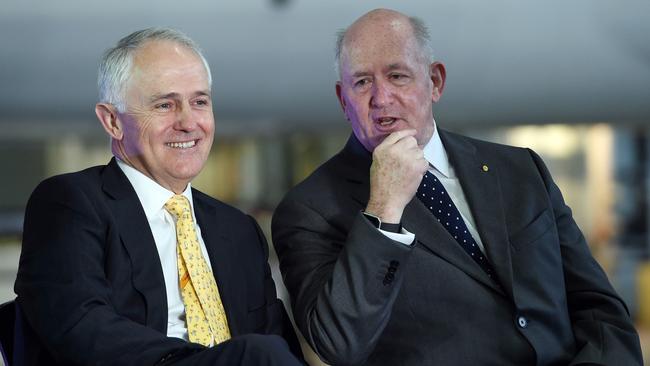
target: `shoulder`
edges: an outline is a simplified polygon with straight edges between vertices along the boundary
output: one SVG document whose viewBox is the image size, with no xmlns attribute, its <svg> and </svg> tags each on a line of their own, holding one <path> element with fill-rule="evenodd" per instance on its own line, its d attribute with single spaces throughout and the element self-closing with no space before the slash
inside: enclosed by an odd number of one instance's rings
<svg viewBox="0 0 650 366">
<path fill-rule="evenodd" d="M 526 191 L 524 190 L 537 191 L 541 188 L 545 189 L 552 180 L 551 176 L 541 157 L 529 148 L 513 146 L 485 141 L 447 132 L 441 137 L 448 142 L 451 149 L 447 147 L 449 155 L 454 157 L 452 164 L 463 164 L 459 161 L 473 161 L 479 164 L 478 169 L 483 165 L 488 167 L 490 174 L 496 174 L 504 191 L 509 192 Z M 477 159 L 467 159 L 465 153 L 470 151 Z"/>
<path fill-rule="evenodd" d="M 237 216 L 245 216 L 245 214 L 240 210 L 231 205 L 210 196 L 195 188 L 192 188 L 192 194 L 193 200 L 197 203 L 208 206 L 216 210 Z"/>
<path fill-rule="evenodd" d="M 53 220 L 61 220 L 68 223 L 72 221 L 77 225 L 87 224 L 94 225 L 105 219 L 107 211 L 102 192 L 101 175 L 105 166 L 97 166 L 77 172 L 58 175 L 53 176 L 42 181 L 33 191 L 26 205 L 24 223 L 24 232 L 28 233 L 36 227 L 36 230 L 43 230 L 43 225 L 47 226 L 52 224 Z"/>
<path fill-rule="evenodd" d="M 514 155 L 527 154 L 527 149 L 520 147 L 504 144 L 492 142 L 471 137 L 440 129 L 441 137 L 446 148 L 450 144 L 454 146 L 467 145 L 474 147 L 479 153 L 486 152 L 491 154 L 508 155 Z"/>
<path fill-rule="evenodd" d="M 345 194 L 348 184 L 349 176 L 344 172 L 343 168 L 345 161 L 338 153 L 317 168 L 303 180 L 288 191 L 276 209 L 276 212 L 283 212 L 287 207 L 296 205 L 318 211 L 322 210 L 324 206 L 329 206 L 341 201 L 340 196 Z"/>
<path fill-rule="evenodd" d="M 275 232 L 280 228 L 303 223 L 311 225 L 328 222 L 346 223 L 351 220 L 350 216 L 362 209 L 364 196 L 366 201 L 369 190 L 368 178 L 370 162 L 365 166 L 342 151 L 325 162 L 301 182 L 291 189 L 287 193 L 276 208 L 273 216 L 272 227 Z"/>
<path fill-rule="evenodd" d="M 232 243 L 235 243 L 238 250 L 244 250 L 244 248 L 253 248 L 252 251 L 257 251 L 261 246 L 262 252 L 266 251 L 266 241 L 257 221 L 251 216 L 234 207 L 193 188 L 192 192 L 195 214 L 204 236 L 215 238 L 219 237 L 226 238 Z M 212 241 L 213 244 L 218 241 Z"/>
<path fill-rule="evenodd" d="M 67 173 L 53 176 L 46 179 L 39 183 L 32 193 L 32 198 L 45 197 L 56 197 L 67 198 L 76 196 L 80 193 L 84 193 L 90 194 L 94 191 L 99 191 L 101 188 L 101 177 L 102 173 L 106 168 L 106 166 L 95 166 L 77 172 Z"/>
<path fill-rule="evenodd" d="M 340 152 L 327 160 L 319 166 L 303 180 L 297 184 L 289 191 L 288 195 L 293 196 L 313 195 L 314 190 L 324 193 L 332 191 L 340 191 L 347 182 L 364 175 L 368 175 L 370 163 L 366 168 L 360 168 L 355 165 L 344 152 Z"/>
<path fill-rule="evenodd" d="M 541 162 L 541 158 L 529 148 L 509 145 L 482 140 L 442 130 L 441 134 L 445 148 L 454 150 L 454 152 L 463 151 L 471 151 L 487 164 L 506 168 L 512 170 L 536 168 L 538 161 Z"/>
<path fill-rule="evenodd" d="M 220 220 L 228 222 L 232 224 L 241 224 L 245 223 L 249 225 L 252 218 L 241 210 L 224 202 L 210 196 L 192 187 L 192 194 L 195 205 L 195 210 L 198 208 L 202 210 L 212 211 L 218 218 Z"/>
</svg>

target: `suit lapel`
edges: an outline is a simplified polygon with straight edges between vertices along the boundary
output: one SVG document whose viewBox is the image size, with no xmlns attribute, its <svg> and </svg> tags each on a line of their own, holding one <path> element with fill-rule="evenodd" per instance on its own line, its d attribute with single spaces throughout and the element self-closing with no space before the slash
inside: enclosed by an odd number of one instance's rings
<svg viewBox="0 0 650 366">
<path fill-rule="evenodd" d="M 194 209 L 197 221 L 201 230 L 201 235 L 205 243 L 209 258 L 219 291 L 220 296 L 225 310 L 228 321 L 228 325 L 232 336 L 240 334 L 240 326 L 245 319 L 241 318 L 243 312 L 235 310 L 241 309 L 246 310 L 245 305 L 237 304 L 237 286 L 239 282 L 237 277 L 235 264 L 233 259 L 238 257 L 231 240 L 222 234 L 228 232 L 227 228 L 227 224 L 218 218 L 216 208 L 210 205 L 200 198 L 200 194 L 193 190 Z"/>
<path fill-rule="evenodd" d="M 496 272 L 503 290 L 512 296 L 512 271 L 509 244 L 506 228 L 501 188 L 498 179 L 497 163 L 485 157 L 490 155 L 482 153 L 467 139 L 439 129 L 441 138 L 449 157 L 451 163 L 455 170 L 467 200 L 489 259 Z M 488 169 L 485 172 L 484 166 Z"/>
<path fill-rule="evenodd" d="M 164 333 L 167 329 L 167 316 L 168 312 L 164 278 L 159 257 L 151 231 L 143 209 L 137 196 L 130 183 L 113 158 L 107 166 L 102 175 L 103 185 L 103 190 L 111 199 L 107 200 L 116 222 L 118 231 L 123 244 L 130 258 L 133 274 L 133 286 L 144 296 L 146 307 L 146 324 Z"/>
<path fill-rule="evenodd" d="M 416 234 L 416 239 L 419 244 L 461 270 L 476 280 L 483 283 L 487 286 L 491 287 L 497 291 L 501 291 L 499 288 L 463 249 L 442 225 L 438 222 L 430 211 L 421 203 L 419 199 L 415 198 L 405 208 L 402 221 L 405 228 L 410 231 Z"/>
</svg>

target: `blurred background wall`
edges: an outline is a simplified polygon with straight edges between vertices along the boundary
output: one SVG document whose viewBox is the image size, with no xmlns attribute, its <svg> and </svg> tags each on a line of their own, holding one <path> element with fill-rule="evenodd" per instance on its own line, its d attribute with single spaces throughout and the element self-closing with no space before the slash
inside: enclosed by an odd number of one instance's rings
<svg viewBox="0 0 650 366">
<path fill-rule="evenodd" d="M 448 66 L 445 94 L 433 113 L 441 127 L 492 141 L 534 148 L 546 161 L 591 246 L 592 251 L 631 310 L 644 340 L 646 359 L 650 351 L 650 144 L 650 1 L 642 0 L 517 1 L 513 0 L 372 1 L 352 2 L 341 0 L 314 2 L 297 0 L 185 1 L 127 1 L 95 2 L 76 0 L 60 2 L 7 0 L 0 7 L 0 168 L 0 303 L 12 299 L 25 203 L 36 184 L 47 176 L 105 163 L 110 159 L 109 142 L 94 115 L 96 69 L 101 52 L 126 34 L 150 26 L 171 26 L 184 31 L 202 45 L 212 69 L 215 117 L 217 121 L 215 144 L 206 167 L 193 185 L 256 216 L 269 235 L 271 212 L 287 190 L 342 147 L 350 131 L 334 95 L 333 46 L 336 32 L 373 7 L 389 7 L 421 18 L 429 25 L 436 57 Z M 281 284 L 276 261 L 272 258 L 277 284 Z"/>
</svg>

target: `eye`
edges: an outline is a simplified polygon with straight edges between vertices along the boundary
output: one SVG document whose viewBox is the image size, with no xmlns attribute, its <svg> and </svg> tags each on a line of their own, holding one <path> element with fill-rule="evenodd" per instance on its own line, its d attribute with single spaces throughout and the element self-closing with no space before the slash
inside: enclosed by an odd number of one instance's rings
<svg viewBox="0 0 650 366">
<path fill-rule="evenodd" d="M 357 88 L 361 88 L 366 86 L 370 84 L 370 82 L 371 82 L 369 78 L 358 79 L 354 84 L 354 87 Z"/>
<path fill-rule="evenodd" d="M 398 73 L 394 73 L 389 75 L 389 78 L 392 80 L 400 82 L 406 81 L 408 78 L 408 76 L 404 74 Z"/>
<path fill-rule="evenodd" d="M 203 99 L 197 99 L 195 102 L 196 105 L 201 106 L 208 106 L 210 102 L 209 99 L 205 98 L 206 99 L 202 98 Z"/>
<path fill-rule="evenodd" d="M 173 108 L 173 104 L 170 102 L 164 102 L 156 105 L 155 104 L 155 109 L 161 111 L 167 111 L 172 109 Z"/>
</svg>

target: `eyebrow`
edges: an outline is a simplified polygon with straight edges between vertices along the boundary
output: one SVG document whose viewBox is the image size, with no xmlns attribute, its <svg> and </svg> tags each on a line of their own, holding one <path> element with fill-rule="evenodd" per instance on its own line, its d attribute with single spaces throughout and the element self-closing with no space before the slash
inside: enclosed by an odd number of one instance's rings
<svg viewBox="0 0 650 366">
<path fill-rule="evenodd" d="M 399 69 L 404 69 L 409 70 L 408 66 L 405 65 L 401 63 L 392 63 L 387 66 L 387 71 L 391 71 Z M 352 78 L 356 78 L 369 75 L 372 73 L 365 71 L 357 71 L 351 75 Z"/>
<path fill-rule="evenodd" d="M 367 76 L 371 74 L 370 73 L 365 71 L 357 71 L 351 75 L 353 79 L 354 78 L 361 77 L 363 76 Z"/>
<path fill-rule="evenodd" d="M 149 99 L 149 102 L 154 102 L 163 99 L 180 99 L 181 95 L 179 93 L 175 92 L 169 92 L 171 93 L 166 93 L 156 94 L 152 95 Z M 203 96 L 211 97 L 211 94 L 209 90 L 201 90 L 193 93 L 192 97 Z"/>
</svg>

